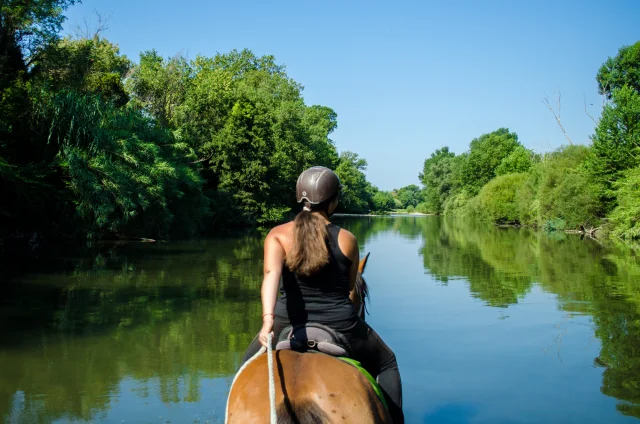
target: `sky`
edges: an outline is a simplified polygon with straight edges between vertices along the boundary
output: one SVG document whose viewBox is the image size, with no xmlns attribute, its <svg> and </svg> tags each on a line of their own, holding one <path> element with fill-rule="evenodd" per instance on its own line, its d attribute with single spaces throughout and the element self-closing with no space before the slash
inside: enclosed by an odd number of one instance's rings
<svg viewBox="0 0 640 424">
<path fill-rule="evenodd" d="M 596 73 L 606 58 L 616 55 L 619 48 L 640 41 L 640 0 L 578 1 L 386 1 L 250 1 L 87 0 L 66 10 L 65 34 L 79 25 L 97 26 L 96 11 L 108 22 L 104 36 L 120 47 L 120 51 L 136 62 L 140 52 L 154 49 L 167 58 L 181 53 L 191 59 L 248 48 L 258 55 L 274 55 L 278 64 L 285 65 L 289 76 L 303 85 L 305 104 L 329 106 L 338 113 L 338 128 L 330 136 L 339 151 L 354 151 L 367 160 L 367 179 L 384 191 L 418 183 L 424 161 L 435 150 L 446 145 L 457 154 L 467 151 L 471 140 L 502 127 L 516 133 L 523 145 L 538 152 L 549 151 L 568 143 L 550 110 L 542 103 L 546 95 L 557 111 L 557 97 L 561 93 L 560 121 L 574 144 L 589 144 L 595 125 L 584 109 L 597 119 L 604 101 L 597 91 Z"/>
</svg>

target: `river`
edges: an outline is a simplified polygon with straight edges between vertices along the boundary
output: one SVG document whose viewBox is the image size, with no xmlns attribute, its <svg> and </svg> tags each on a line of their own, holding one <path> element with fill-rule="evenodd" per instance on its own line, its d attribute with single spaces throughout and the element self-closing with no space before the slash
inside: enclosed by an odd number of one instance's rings
<svg viewBox="0 0 640 424">
<path fill-rule="evenodd" d="M 564 234 L 550 235 L 528 229 L 502 228 L 435 217 L 336 217 L 335 222 L 356 234 L 362 253 L 371 252 L 365 277 L 371 288 L 368 321 L 396 352 L 403 382 L 407 423 L 635 423 L 640 415 L 640 256 L 637 251 Z M 35 261 L 29 272 L 4 282 L 0 308 L 0 419 L 8 423 L 223 423 L 226 395 L 242 354 L 260 327 L 261 233 L 247 233 L 217 239 L 150 244 L 100 244 L 76 253 Z"/>
</svg>

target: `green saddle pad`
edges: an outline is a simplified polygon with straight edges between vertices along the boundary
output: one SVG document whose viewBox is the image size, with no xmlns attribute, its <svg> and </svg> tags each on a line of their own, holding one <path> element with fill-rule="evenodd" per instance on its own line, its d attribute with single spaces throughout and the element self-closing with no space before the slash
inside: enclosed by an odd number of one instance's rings
<svg viewBox="0 0 640 424">
<path fill-rule="evenodd" d="M 368 379 L 377 395 L 386 409 L 388 410 L 388 406 L 386 400 L 382 391 L 379 385 L 375 379 L 371 375 L 371 374 L 362 367 L 361 363 L 353 359 L 345 357 L 337 357 L 341 360 L 354 366 Z"/>
</svg>

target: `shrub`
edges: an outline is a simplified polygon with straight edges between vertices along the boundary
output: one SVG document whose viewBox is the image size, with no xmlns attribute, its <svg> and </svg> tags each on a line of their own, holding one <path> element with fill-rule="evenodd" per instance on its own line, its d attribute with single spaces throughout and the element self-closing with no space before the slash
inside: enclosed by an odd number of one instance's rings
<svg viewBox="0 0 640 424">
<path fill-rule="evenodd" d="M 527 180 L 527 175 L 523 173 L 516 173 L 499 176 L 492 180 L 481 189 L 476 202 L 469 202 L 468 208 L 472 207 L 478 207 L 478 212 L 481 217 L 497 223 L 515 223 L 520 222 L 518 205 L 516 199 L 516 193 L 519 187 L 523 186 Z"/>
<path fill-rule="evenodd" d="M 612 234 L 627 240 L 640 239 L 640 167 L 636 167 L 626 172 L 625 177 L 614 183 L 614 187 L 618 203 L 618 205 L 609 216 L 613 228 Z"/>
</svg>

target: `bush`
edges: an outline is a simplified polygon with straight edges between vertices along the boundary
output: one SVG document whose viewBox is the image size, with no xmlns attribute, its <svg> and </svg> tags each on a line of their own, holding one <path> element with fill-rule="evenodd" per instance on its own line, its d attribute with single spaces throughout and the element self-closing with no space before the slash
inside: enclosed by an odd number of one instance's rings
<svg viewBox="0 0 640 424">
<path fill-rule="evenodd" d="M 426 214 L 431 213 L 431 212 L 427 203 L 425 202 L 420 202 L 415 208 L 415 212 Z"/>
<path fill-rule="evenodd" d="M 492 180 L 482 188 L 478 196 L 478 200 L 473 202 L 469 202 L 467 208 L 474 208 L 479 206 L 478 211 L 479 216 L 490 221 L 498 223 L 516 223 L 520 222 L 518 205 L 516 199 L 516 193 L 518 189 L 526 183 L 527 175 L 523 173 L 516 173 L 499 176 Z"/>
<path fill-rule="evenodd" d="M 414 213 L 415 211 L 415 207 L 413 205 L 409 205 L 407 208 L 407 213 Z"/>
<path fill-rule="evenodd" d="M 618 205 L 609 216 L 613 228 L 612 234 L 627 240 L 640 239 L 640 167 L 636 167 L 626 172 L 624 178 L 614 183 Z"/>
<path fill-rule="evenodd" d="M 549 232 L 560 231 L 564 231 L 567 227 L 565 220 L 564 220 L 560 218 L 552 218 L 552 219 L 545 221 L 542 227 L 545 231 Z"/>
<path fill-rule="evenodd" d="M 444 209 L 444 215 L 450 215 L 455 216 L 461 214 L 462 210 L 472 197 L 467 191 L 463 190 L 458 193 L 447 198 L 443 205 Z"/>
<path fill-rule="evenodd" d="M 562 218 L 566 223 L 567 228 L 574 228 L 580 225 L 590 226 L 597 224 L 601 206 L 599 200 L 600 194 L 602 190 L 600 186 L 590 180 L 583 168 L 584 163 L 589 154 L 589 149 L 584 146 L 569 146 L 552 153 L 536 169 L 533 176 L 538 184 L 537 196 L 539 201 L 539 211 L 538 222 L 544 222 L 556 218 Z"/>
</svg>

